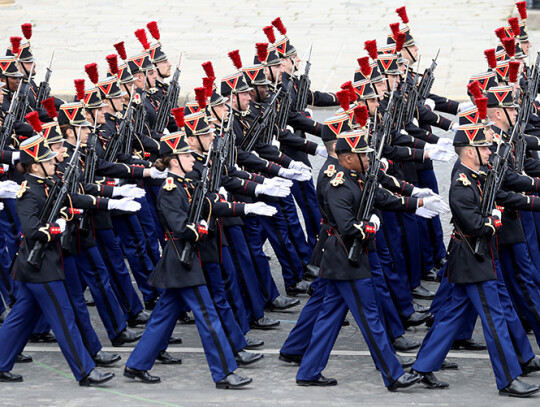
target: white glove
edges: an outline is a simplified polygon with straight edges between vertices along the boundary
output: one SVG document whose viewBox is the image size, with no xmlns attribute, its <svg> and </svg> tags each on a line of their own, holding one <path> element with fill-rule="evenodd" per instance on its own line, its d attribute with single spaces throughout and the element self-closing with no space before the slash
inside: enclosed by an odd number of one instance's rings
<svg viewBox="0 0 540 407">
<path fill-rule="evenodd" d="M 432 111 L 436 110 L 435 109 L 435 103 L 433 99 L 427 98 L 424 104 Z"/>
<path fill-rule="evenodd" d="M 311 174 L 308 175 L 307 173 L 293 169 L 285 168 L 281 168 L 278 173 L 279 176 L 282 177 L 289 179 L 301 181 L 306 181 L 310 179 L 311 178 Z"/>
<path fill-rule="evenodd" d="M 19 191 L 20 187 L 16 182 L 12 181 L 3 181 L 5 182 L 0 182 L 0 198 L 9 198 L 13 199 L 16 198 L 16 193 Z"/>
<path fill-rule="evenodd" d="M 288 169 L 292 169 L 300 171 L 310 171 L 310 168 L 306 165 L 303 163 L 299 161 L 294 161 L 293 159 L 289 165 Z"/>
<path fill-rule="evenodd" d="M 220 187 L 218 191 L 219 194 L 223 196 L 225 200 L 228 200 L 228 194 L 227 190 L 223 187 Z"/>
<path fill-rule="evenodd" d="M 419 125 L 418 120 L 414 117 L 412 120 L 412 124 L 417 127 L 419 127 Z"/>
<path fill-rule="evenodd" d="M 430 196 L 432 197 L 423 198 L 423 205 L 425 209 L 432 211 L 434 211 L 440 214 L 449 212 L 450 210 L 449 206 L 439 197 L 441 196 Z"/>
<path fill-rule="evenodd" d="M 401 129 L 400 132 L 402 135 L 409 135 L 409 134 L 405 129 Z"/>
<path fill-rule="evenodd" d="M 438 161 L 448 162 L 449 161 L 457 155 L 453 152 L 436 145 L 431 145 L 434 147 L 432 147 L 427 150 L 428 152 L 428 157 L 433 160 Z M 426 148 L 428 145 L 430 144 L 426 144 Z"/>
<path fill-rule="evenodd" d="M 0 211 L 4 209 L 4 205 L 1 201 L 0 204 Z"/>
<path fill-rule="evenodd" d="M 494 208 L 492 212 L 492 216 L 497 217 L 500 221 L 502 218 L 502 214 L 500 210 L 495 208 Z"/>
<path fill-rule="evenodd" d="M 144 196 L 145 196 L 145 190 L 136 186 L 137 185 L 131 184 L 126 184 L 118 187 L 114 187 L 113 190 L 112 196 L 115 197 L 121 196 L 122 197 L 140 198 Z"/>
<path fill-rule="evenodd" d="M 265 202 L 257 202 L 255 203 L 249 203 L 244 205 L 244 212 L 246 215 L 251 214 L 259 215 L 264 216 L 273 216 L 277 211 L 277 209 L 264 203 Z"/>
<path fill-rule="evenodd" d="M 9 165 L 5 164 L 1 164 L 3 169 L 4 173 L 7 173 L 9 170 Z"/>
<path fill-rule="evenodd" d="M 411 196 L 417 198 L 426 198 L 430 196 L 438 196 L 437 194 L 433 192 L 430 188 L 418 188 L 414 187 Z"/>
<path fill-rule="evenodd" d="M 266 185 L 278 185 L 288 187 L 292 187 L 293 183 L 291 180 L 283 178 L 278 177 L 275 177 L 271 178 L 266 178 L 263 180 L 263 184 Z"/>
<path fill-rule="evenodd" d="M 415 213 L 417 215 L 424 218 L 429 219 L 434 218 L 432 217 L 437 216 L 437 212 L 435 212 L 425 208 L 426 207 L 422 206 L 417 209 Z"/>
<path fill-rule="evenodd" d="M 442 147 L 451 151 L 453 148 L 453 140 L 440 137 L 437 143 L 437 145 Z"/>
<path fill-rule="evenodd" d="M 469 101 L 466 102 L 463 102 L 459 103 L 458 108 L 458 112 L 462 112 L 470 109 L 476 105 L 473 102 Z"/>
<path fill-rule="evenodd" d="M 16 164 L 14 163 L 20 159 L 20 152 L 18 151 L 13 151 L 12 154 L 12 164 Z"/>
<path fill-rule="evenodd" d="M 123 198 L 118 200 L 112 199 L 109 200 L 108 207 L 109 210 L 113 210 L 115 209 L 130 212 L 135 212 L 140 211 L 141 207 L 140 203 L 135 201 L 131 198 Z"/>
<path fill-rule="evenodd" d="M 66 227 L 66 220 L 63 218 L 59 218 L 53 223 L 56 223 L 60 229 L 62 234 L 65 231 Z"/>
<path fill-rule="evenodd" d="M 454 122 L 453 122 L 451 127 L 450 130 L 452 130 L 455 134 L 458 130 L 459 124 Z"/>
<path fill-rule="evenodd" d="M 262 184 L 258 184 L 255 189 L 255 193 L 257 196 L 260 194 L 277 197 L 287 197 L 290 193 L 290 187 L 279 185 L 281 184 L 266 184 L 268 185 Z"/>
<path fill-rule="evenodd" d="M 386 173 L 387 169 L 388 171 L 389 163 L 387 159 L 383 157 L 383 158 L 380 159 L 381 169 L 382 171 Z"/>
<path fill-rule="evenodd" d="M 150 177 L 153 179 L 164 179 L 168 177 L 167 171 L 160 171 L 156 168 L 155 167 L 151 167 L 150 170 Z"/>
<path fill-rule="evenodd" d="M 328 157 L 328 153 L 326 147 L 322 146 L 317 146 L 317 148 L 315 154 L 320 156 L 326 158 Z"/>
<path fill-rule="evenodd" d="M 208 224 L 207 224 L 206 220 L 202 219 L 197 223 L 201 226 L 202 226 L 207 229 L 208 228 Z"/>
<path fill-rule="evenodd" d="M 375 227 L 376 231 L 378 231 L 380 227 L 380 223 L 381 223 L 379 218 L 376 214 L 372 214 L 369 220 L 369 223 L 372 223 Z"/>
</svg>

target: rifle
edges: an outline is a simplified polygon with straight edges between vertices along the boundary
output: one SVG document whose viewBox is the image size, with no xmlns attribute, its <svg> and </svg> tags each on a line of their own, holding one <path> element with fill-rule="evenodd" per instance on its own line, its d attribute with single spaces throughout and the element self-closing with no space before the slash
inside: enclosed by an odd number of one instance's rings
<svg viewBox="0 0 540 407">
<path fill-rule="evenodd" d="M 412 122 L 415 113 L 418 100 L 419 93 L 418 92 L 417 79 L 418 78 L 414 77 L 414 84 L 412 84 L 408 90 L 404 116 L 405 123 Z M 418 68 L 420 65 L 420 56 L 418 62 Z"/>
<path fill-rule="evenodd" d="M 14 112 L 15 121 L 23 121 L 25 116 L 27 112 L 29 102 L 28 98 L 28 94 L 30 90 L 30 86 L 31 74 L 34 70 L 35 62 L 33 62 L 29 74 L 28 80 L 22 79 L 20 85 L 20 90 L 17 91 L 17 102 L 14 107 Z"/>
<path fill-rule="evenodd" d="M 37 94 L 36 100 L 36 104 L 39 106 L 40 103 L 44 100 L 48 98 L 50 94 L 50 90 L 51 90 L 49 85 L 50 77 L 52 73 L 52 70 L 51 70 L 54 57 L 54 49 L 51 56 L 49 67 L 48 65 L 47 70 L 44 80 L 40 83 Z"/>
<path fill-rule="evenodd" d="M 515 138 L 517 131 L 517 126 L 515 126 L 509 141 L 506 144 L 502 139 L 502 134 L 494 156 L 493 162 L 488 171 L 483 191 L 480 209 L 482 216 L 487 217 L 491 216 L 493 208 L 495 204 L 495 198 L 497 193 L 501 186 L 508 168 L 508 159 L 512 150 L 511 145 L 512 142 Z M 474 254 L 479 260 L 483 259 L 483 256 L 490 238 L 483 237 L 485 238 L 477 238 L 474 247 Z"/>
<path fill-rule="evenodd" d="M 18 105 L 20 102 L 19 95 L 22 89 L 23 81 L 21 80 L 17 89 L 12 98 L 11 102 L 10 107 L 4 119 L 2 127 L 0 131 L 0 150 L 6 150 L 13 133 L 13 130 L 16 118 L 15 117 L 15 113 L 18 109 Z"/>
<path fill-rule="evenodd" d="M 540 78 L 539 74 L 540 56 L 540 52 L 539 52 L 535 63 L 529 77 L 528 77 L 526 89 L 524 89 L 523 96 L 514 127 L 518 128 L 515 145 L 515 171 L 522 174 L 526 150 L 526 142 L 524 138 L 524 132 L 530 116 L 531 112 L 535 109 L 534 105 L 535 97 L 538 91 L 538 87 Z"/>
<path fill-rule="evenodd" d="M 80 151 L 80 140 L 78 140 L 77 145 L 62 178 L 56 181 L 39 215 L 40 225 L 53 223 L 59 216 L 61 208 L 68 193 L 72 189 L 77 177 L 77 163 L 79 159 Z M 34 267 L 40 268 L 42 263 L 47 244 L 38 240 L 28 255 L 27 262 Z"/>
<path fill-rule="evenodd" d="M 128 133 L 126 138 L 124 140 L 123 148 L 123 152 L 128 155 L 132 155 L 132 141 L 133 135 L 138 135 L 136 136 L 142 137 L 145 124 L 146 117 L 147 111 L 146 113 L 145 103 L 147 96 L 147 92 L 143 89 L 140 96 L 140 101 L 133 115 L 133 126 L 132 131 Z M 148 73 L 146 70 L 145 75 L 145 84 Z"/>
<path fill-rule="evenodd" d="M 309 78 L 309 73 L 311 65 L 310 58 L 311 60 L 312 47 L 311 43 L 308 56 L 306 63 L 305 70 L 304 74 L 301 75 L 299 79 L 298 87 L 294 109 L 296 111 L 301 111 L 305 109 L 307 105 L 307 100 L 308 94 L 310 90 L 311 82 Z"/>
<path fill-rule="evenodd" d="M 387 132 L 382 132 L 378 138 L 373 137 L 373 142 L 378 141 L 379 145 L 370 156 L 370 163 L 364 184 L 362 195 L 356 215 L 356 220 L 364 222 L 368 222 L 372 214 L 375 196 L 379 184 L 377 176 L 380 168 L 380 160 L 382 155 L 382 151 L 386 140 L 389 134 L 390 128 L 386 126 Z M 359 263 L 363 248 L 362 247 L 362 240 L 355 238 L 348 254 L 348 260 L 357 265 Z M 376 121 L 373 127 L 377 130 Z M 389 105 L 394 102 L 390 99 Z M 390 98 L 393 99 L 393 93 Z M 377 120 L 377 114 L 374 119 Z M 388 108 L 385 117 L 389 110 Z M 377 145 L 373 144 L 374 148 Z"/>
<path fill-rule="evenodd" d="M 182 57 L 182 53 L 181 52 L 179 61 L 175 71 L 171 80 L 169 86 L 166 97 L 161 101 L 157 114 L 156 120 L 153 129 L 158 133 L 163 133 L 165 127 L 171 115 L 171 110 L 178 107 L 178 99 L 180 90 L 180 86 L 178 82 L 181 71 L 180 69 L 180 65 Z"/>
<path fill-rule="evenodd" d="M 120 124 L 118 131 L 114 137 L 112 137 L 107 146 L 104 157 L 104 160 L 114 162 L 117 154 L 125 143 L 126 138 L 132 138 L 132 134 L 130 132 L 130 128 L 132 119 L 133 103 L 134 98 L 133 85 L 132 87 L 131 98 L 126 108 L 123 120 Z"/>
<path fill-rule="evenodd" d="M 270 122 L 275 113 L 277 100 L 282 89 L 279 89 L 274 95 L 272 99 L 268 104 L 265 109 L 263 113 L 258 116 L 252 123 L 250 128 L 248 132 L 244 137 L 240 144 L 240 148 L 245 151 L 251 151 L 256 144 L 259 140 L 264 131 L 271 130 L 273 126 L 270 126 Z"/>
<path fill-rule="evenodd" d="M 221 127 L 223 134 L 225 146 L 224 149 L 225 153 L 224 160 L 227 167 L 233 167 L 235 164 L 235 158 L 236 136 L 233 130 L 233 122 L 234 118 L 232 104 L 232 95 L 231 98 L 229 108 L 229 114 L 227 124 L 227 128 L 223 130 L 224 122 L 225 115 L 223 115 Z"/>
<path fill-rule="evenodd" d="M 201 177 L 201 180 L 197 182 L 192 198 L 189 215 L 187 220 L 187 224 L 197 224 L 201 218 L 204 203 L 208 189 L 208 180 L 209 162 L 213 146 L 211 144 Z M 191 241 L 186 241 L 182 251 L 180 260 L 183 265 L 191 270 L 195 248 L 195 243 Z"/>
<path fill-rule="evenodd" d="M 436 61 L 439 55 L 440 48 L 437 53 L 435 58 L 433 59 L 430 67 L 426 69 L 418 86 L 418 99 L 423 105 L 429 94 L 434 81 L 434 71 L 437 65 Z"/>
<path fill-rule="evenodd" d="M 291 107 L 292 102 L 291 97 L 291 91 L 293 86 L 292 83 L 292 75 L 286 85 L 282 80 L 282 88 L 284 91 L 280 93 L 279 100 L 279 108 L 276 120 L 276 124 L 278 125 L 279 129 L 285 129 L 288 121 L 289 112 Z"/>
<path fill-rule="evenodd" d="M 88 138 L 86 150 L 84 170 L 84 182 L 87 184 L 93 184 L 95 181 L 95 174 L 98 158 L 96 150 L 97 136 L 95 132 L 97 121 L 97 112 L 94 121 L 94 125 L 92 133 L 90 133 Z M 81 217 L 79 224 L 79 229 L 82 231 L 88 231 L 88 224 L 89 216 L 88 212 L 84 212 Z"/>
<path fill-rule="evenodd" d="M 407 63 L 404 80 L 400 85 L 401 91 L 401 97 L 397 99 L 396 104 L 394 108 L 395 112 L 394 111 L 393 117 L 394 123 L 397 131 L 399 131 L 403 125 L 403 121 L 406 103 L 406 97 L 411 87 L 411 83 L 408 83 L 409 72 L 408 67 L 408 63 Z"/>
</svg>

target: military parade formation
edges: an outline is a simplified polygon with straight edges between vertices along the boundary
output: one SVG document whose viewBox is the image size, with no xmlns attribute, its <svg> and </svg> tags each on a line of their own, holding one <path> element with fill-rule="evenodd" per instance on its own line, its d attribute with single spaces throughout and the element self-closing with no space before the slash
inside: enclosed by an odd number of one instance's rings
<svg viewBox="0 0 540 407">
<path fill-rule="evenodd" d="M 217 74 L 210 60 L 201 65 L 202 85 L 194 89 L 195 99 L 179 107 L 181 60 L 172 66 L 155 20 L 134 32 L 142 48 L 128 52 L 123 42 L 111 44 L 105 71 L 95 62 L 84 65 L 87 78 L 74 78 L 74 98 L 64 101 L 49 87 L 54 54 L 39 85 L 32 46 L 32 24 L 21 25 L 22 35 L 12 34 L 6 54 L 0 58 L 0 208 L 0 382 L 23 382 L 15 364 L 32 362 L 32 356 L 22 352 L 28 343 L 57 343 L 80 386 L 100 386 L 116 375 L 103 369 L 120 363 L 120 354 L 104 351 L 87 308 L 93 304 L 113 347 L 135 344 L 123 370 L 124 377 L 151 385 L 162 380 L 150 372 L 156 362 L 177 366 L 183 361 L 167 352 L 168 345 L 183 342 L 172 334 L 177 324 L 195 324 L 216 389 L 248 386 L 253 380 L 236 372 L 238 367 L 254 364 L 264 357 L 256 331 L 282 329 L 271 313 L 300 307 L 299 295 L 307 300 L 279 352 L 279 364 L 299 365 L 295 382 L 300 386 L 336 386 L 339 380 L 322 375 L 342 326 L 356 322 L 385 387 L 391 392 L 415 385 L 441 390 L 452 386 L 436 378 L 434 371 L 460 368 L 445 358 L 450 350 L 488 351 L 499 394 L 526 398 L 540 391 L 540 386 L 523 381 L 521 377 L 540 370 L 540 356 L 535 355 L 527 334 L 532 333 L 540 345 L 540 137 L 540 53 L 533 55 L 528 35 L 526 1 L 516 3 L 517 14 L 492 35 L 496 48 L 485 50 L 486 71 L 472 74 L 465 87 L 471 101 L 459 102 L 432 93 L 438 57 L 419 73 L 419 49 L 405 7 L 398 8 L 385 41 L 367 40 L 357 68 L 336 93 L 315 91 L 309 78 L 311 49 L 302 62 L 280 16 L 260 30 L 261 41 L 248 51 L 230 50 L 230 71 Z M 453 162 L 448 199 L 441 197 L 432 161 Z M 271 245 L 285 285 L 278 290 L 264 245 Z M 422 343 L 406 337 L 407 328 L 424 325 L 430 328 Z M 441 214 L 450 214 L 452 231 L 448 246 L 444 241 Z M 336 112 L 322 122 L 314 120 L 310 105 Z M 326 159 L 314 181 L 309 155 Z M 486 345 L 471 338 L 479 318 Z M 436 293 L 421 285 L 423 280 L 440 283 Z M 434 128 L 448 132 L 452 138 L 436 136 Z M 321 139 L 320 144 L 309 140 L 307 134 Z M 417 300 L 431 301 L 430 307 L 419 304 Z"/>
</svg>

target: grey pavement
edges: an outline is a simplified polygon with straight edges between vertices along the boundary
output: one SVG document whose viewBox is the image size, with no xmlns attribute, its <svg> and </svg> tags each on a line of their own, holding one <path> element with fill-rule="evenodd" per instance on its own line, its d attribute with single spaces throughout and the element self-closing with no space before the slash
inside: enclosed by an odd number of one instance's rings
<svg viewBox="0 0 540 407">
<path fill-rule="evenodd" d="M 328 91 L 336 91 L 343 82 L 350 80 L 357 65 L 356 58 L 365 55 L 363 44 L 365 40 L 376 39 L 379 45 L 385 45 L 390 23 L 399 21 L 394 9 L 404 4 L 404 0 L 311 0 L 276 0 L 272 2 L 249 2 L 238 0 L 169 1 L 123 0 L 15 0 L 15 6 L 0 6 L 2 17 L 2 39 L 7 47 L 11 35 L 20 35 L 20 23 L 31 22 L 34 26 L 33 49 L 38 58 L 38 80 L 42 79 L 53 48 L 56 54 L 51 85 L 56 94 L 73 94 L 73 79 L 85 77 L 83 65 L 97 61 L 102 74 L 108 68 L 104 57 L 114 51 L 113 44 L 121 40 L 125 41 L 128 55 L 133 55 L 143 50 L 132 32 L 155 19 L 160 25 L 163 48 L 174 65 L 183 51 L 181 84 L 183 93 L 191 96 L 194 88 L 201 85 L 203 71 L 199 64 L 212 59 L 218 78 L 235 72 L 227 54 L 230 50 L 239 49 L 245 65 L 251 63 L 255 52 L 254 43 L 267 41 L 261 29 L 277 16 L 282 17 L 290 38 L 302 57 L 313 42 L 313 50 L 311 75 L 313 88 Z M 497 44 L 493 30 L 503 24 L 515 11 L 514 0 L 482 0 L 428 1 L 412 0 L 406 2 L 412 32 L 416 39 L 422 56 L 420 66 L 422 71 L 441 48 L 434 89 L 436 93 L 460 100 L 466 98 L 465 86 L 470 75 L 487 70 L 482 51 Z M 540 35 L 536 30 L 537 25 L 531 12 L 530 35 L 535 49 L 540 43 Z"/>
<path fill-rule="evenodd" d="M 238 370 L 239 374 L 253 377 L 253 384 L 241 390 L 217 390 L 212 382 L 195 326 L 177 325 L 174 334 L 183 337 L 183 344 L 168 347 L 171 353 L 184 359 L 182 365 L 167 366 L 157 363 L 150 372 L 161 377 L 163 383 L 150 385 L 132 381 L 122 376 L 123 367 L 133 347 L 112 348 L 94 306 L 89 307 L 91 318 L 105 350 L 119 352 L 123 360 L 116 366 L 105 370 L 115 372 L 117 377 L 103 388 L 79 388 L 56 344 L 29 344 L 24 352 L 34 357 L 34 364 L 16 364 L 13 372 L 24 375 L 24 382 L 13 384 L 0 383 L 0 406 L 59 406 L 80 407 L 97 406 L 102 407 L 163 406 L 199 407 L 220 406 L 232 407 L 277 406 L 453 406 L 538 406 L 539 396 L 526 400 L 507 399 L 498 395 L 487 351 L 479 352 L 451 351 L 449 360 L 459 363 L 459 370 L 438 372 L 437 377 L 451 384 L 448 390 L 427 390 L 420 385 L 391 394 L 384 387 L 380 373 L 376 371 L 360 331 L 349 314 L 351 325 L 342 328 L 324 375 L 338 379 L 338 386 L 330 388 L 306 388 L 295 385 L 296 367 L 280 362 L 277 357 L 280 348 L 298 317 L 301 307 L 293 308 L 287 312 L 271 313 L 266 315 L 281 320 L 279 329 L 268 331 L 250 331 L 251 336 L 265 340 L 262 352 L 266 355 L 261 362 Z M 447 199 L 447 187 L 452 163 L 434 163 L 443 196 Z M 268 244 L 264 250 L 271 258 L 272 272 L 280 291 L 284 291 L 280 267 L 271 248 Z M 407 329 L 406 337 L 421 341 L 427 332 L 427 327 L 420 327 Z M 330 111 L 315 110 L 316 120 L 321 120 L 331 115 Z M 473 337 L 483 342 L 480 322 L 478 322 Z M 540 384 L 540 373 L 523 379 L 531 383 Z M 317 157 L 313 160 L 315 176 L 322 163 L 322 158 Z M 529 338 L 536 354 L 540 352 L 534 338 L 531 334 Z M 446 237 L 450 233 L 447 216 L 443 221 Z M 437 283 L 424 283 L 429 288 L 436 291 Z M 300 296 L 303 307 L 308 297 Z M 443 137 L 449 134 L 438 132 Z"/>
</svg>

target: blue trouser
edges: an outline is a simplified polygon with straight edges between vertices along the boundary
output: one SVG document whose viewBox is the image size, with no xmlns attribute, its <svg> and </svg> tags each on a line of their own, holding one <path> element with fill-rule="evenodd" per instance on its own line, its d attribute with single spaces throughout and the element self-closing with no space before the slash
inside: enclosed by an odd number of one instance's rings
<svg viewBox="0 0 540 407">
<path fill-rule="evenodd" d="M 429 219 L 417 216 L 419 232 L 423 239 L 421 247 L 424 267 L 427 272 L 435 266 L 435 263 L 446 257 L 446 249 L 444 244 L 442 227 L 439 215 Z M 433 169 L 417 170 L 418 180 L 418 186 L 422 188 L 429 188 L 438 195 L 439 191 L 436 177 Z"/>
<path fill-rule="evenodd" d="M 328 361 L 329 356 L 348 310 L 350 310 L 358 325 L 370 350 L 373 359 L 381 372 L 385 384 L 387 387 L 405 373 L 392 350 L 378 312 L 373 285 L 371 279 L 362 279 L 349 281 L 328 280 L 323 306 L 316 320 L 309 346 L 305 353 L 296 377 L 299 380 L 315 380 L 319 378 Z"/>
<path fill-rule="evenodd" d="M 304 264 L 298 254 L 294 247 L 291 239 L 295 239 L 295 237 L 291 236 L 288 231 L 289 230 L 283 213 L 281 212 L 280 205 L 273 203 L 269 203 L 277 209 L 277 212 L 273 217 L 259 216 L 258 219 L 263 231 L 262 235 L 269 240 L 281 266 L 285 287 L 293 286 L 302 279 L 304 271 Z"/>
<path fill-rule="evenodd" d="M 86 304 L 84 294 L 77 267 L 75 257 L 66 255 L 63 259 L 63 266 L 65 277 L 65 285 L 74 314 L 75 320 L 84 344 L 90 355 L 95 355 L 102 347 L 102 346 L 92 325 Z"/>
<path fill-rule="evenodd" d="M 146 242 L 146 250 L 155 267 L 160 258 L 159 239 L 158 231 L 155 224 L 152 210 L 155 210 L 155 207 L 150 205 L 151 197 L 146 196 L 135 200 L 141 204 L 141 209 L 136 213 L 145 236 Z"/>
<path fill-rule="evenodd" d="M 315 187 L 312 179 L 303 182 L 297 181 L 293 181 L 293 185 L 291 191 L 294 196 L 294 198 L 301 210 L 303 215 L 307 237 L 307 242 L 309 247 L 312 251 L 316 243 L 321 224 L 321 215 L 318 204 Z M 311 252 L 308 259 L 308 262 L 311 257 Z"/>
<path fill-rule="evenodd" d="M 5 310 L 4 303 L 9 306 L 12 302 L 13 298 L 13 293 L 12 280 L 9 274 L 9 269 L 10 271 L 12 261 L 7 250 L 6 245 L 4 233 L 0 233 L 0 294 L 2 298 L 0 298 L 0 314 Z"/>
<path fill-rule="evenodd" d="M 170 338 L 176 324 L 178 317 L 185 302 L 192 310 L 213 380 L 217 382 L 236 370 L 237 366 L 234 355 L 228 343 L 217 313 L 212 302 L 210 295 L 206 286 L 201 286 L 171 289 L 166 289 L 161 296 L 143 335 L 126 363 L 128 367 L 139 370 L 150 370 L 162 348 L 162 337 Z"/>
<path fill-rule="evenodd" d="M 233 312 L 227 298 L 226 290 L 222 275 L 222 271 L 219 263 L 202 263 L 207 283 L 207 287 L 214 303 L 214 307 L 218 313 L 224 331 L 231 348 L 235 354 L 243 349 L 247 344 L 243 332 L 236 320 Z"/>
<path fill-rule="evenodd" d="M 439 370 L 458 333 L 463 322 L 469 315 L 477 313 L 481 317 L 483 330 L 498 388 L 501 389 L 505 387 L 522 373 L 512 342 L 499 296 L 498 283 L 495 279 L 487 282 L 472 284 L 455 284 L 452 291 L 451 302 L 443 316 L 437 318 L 430 332 L 432 334 L 424 340 L 417 356 L 417 360 L 412 367 L 419 372 L 430 372 Z"/>
<path fill-rule="evenodd" d="M 291 193 L 286 197 L 280 199 L 279 204 L 277 207 L 279 214 L 278 216 L 282 217 L 285 224 L 289 240 L 292 244 L 288 246 L 289 250 L 294 250 L 299 258 L 303 265 L 307 264 L 310 260 L 314 245 L 312 246 L 307 242 L 303 227 L 300 222 L 293 194 Z"/>
<path fill-rule="evenodd" d="M 540 292 L 534 280 L 534 275 L 537 271 L 531 261 L 526 243 L 518 243 L 511 245 L 499 246 L 500 261 L 502 268 L 505 283 L 513 301 L 514 306 L 517 312 L 524 317 L 534 333 L 537 341 L 540 345 Z"/>
<path fill-rule="evenodd" d="M 520 214 L 521 221 L 531 261 L 536 270 L 534 277 L 535 284 L 540 287 L 540 246 L 536 224 L 540 224 L 540 213 L 536 212 L 522 211 Z"/>
<path fill-rule="evenodd" d="M 416 215 L 408 213 L 396 213 L 397 221 L 401 231 L 400 235 L 402 247 L 410 283 L 411 290 L 419 286 L 420 282 L 422 267 L 421 250 L 420 246 L 418 224 Z"/>
<path fill-rule="evenodd" d="M 15 205 L 15 199 L 3 199 L 1 200 L 4 204 L 4 209 L 0 213 L 0 230 L 3 234 L 5 239 L 6 245 L 10 258 L 13 260 L 18 251 L 20 242 L 21 226 Z"/>
<path fill-rule="evenodd" d="M 376 251 L 370 251 L 368 253 L 372 280 L 376 298 L 380 308 L 380 315 L 385 325 L 389 337 L 392 341 L 405 333 L 403 325 L 391 297 Z"/>
<path fill-rule="evenodd" d="M 229 227 L 225 227 L 224 231 L 229 244 L 229 249 L 233 263 L 240 281 L 240 285 L 248 312 L 250 321 L 256 320 L 264 316 L 264 306 L 267 301 L 264 294 L 261 290 L 261 287 L 264 287 L 264 281 L 258 281 L 257 277 L 257 273 L 250 255 L 249 248 L 244 236 L 241 226 L 237 225 Z"/>
<path fill-rule="evenodd" d="M 17 300 L 11 311 L 0 328 L 0 372 L 6 372 L 12 370 L 17 356 L 24 348 L 39 318 L 43 314 L 52 328 L 59 346 L 75 377 L 79 381 L 88 375 L 94 369 L 95 364 L 88 352 L 85 348 L 79 331 L 75 322 L 74 314 L 63 281 L 54 281 L 46 283 L 20 283 L 17 292 Z"/>
<path fill-rule="evenodd" d="M 146 199 L 149 206 L 154 221 L 154 225 L 157 236 L 162 248 L 164 248 L 166 243 L 165 238 L 165 234 L 162 227 L 157 214 L 156 205 L 156 200 L 160 190 L 162 186 L 153 185 L 145 186 L 146 194 Z"/>
<path fill-rule="evenodd" d="M 110 339 L 115 338 L 120 332 L 126 328 L 126 321 L 124 315 L 110 284 L 108 272 L 96 247 L 91 247 L 82 251 L 79 255 L 75 256 L 75 263 L 78 271 L 83 283 L 88 286 L 94 300 L 96 307 Z"/>
<path fill-rule="evenodd" d="M 223 245 L 222 250 L 222 260 L 221 267 L 226 297 L 231 307 L 236 321 L 244 333 L 247 333 L 250 329 L 249 323 L 250 321 L 242 293 L 240 289 L 239 280 L 229 247 Z"/>
<path fill-rule="evenodd" d="M 274 280 L 272 276 L 268 260 L 263 250 L 263 243 L 261 238 L 262 228 L 257 217 L 244 217 L 243 220 L 244 226 L 243 230 L 245 234 L 245 241 L 247 242 L 259 281 L 263 283 L 260 287 L 264 287 L 264 294 L 268 303 L 272 303 L 279 295 L 279 293 Z"/>
<path fill-rule="evenodd" d="M 140 290 L 143 295 L 144 301 L 150 301 L 155 299 L 158 295 L 158 291 L 154 288 L 150 287 L 147 281 L 148 277 L 152 271 L 154 266 L 146 251 L 146 240 L 139 221 L 136 214 L 113 216 L 114 230 L 119 239 L 123 252 L 129 263 L 131 271 Z"/>
<path fill-rule="evenodd" d="M 385 235 L 387 230 L 384 223 L 376 235 L 376 245 L 379 261 L 384 273 L 385 278 L 392 297 L 399 314 L 403 319 L 407 319 L 414 311 L 412 303 L 412 297 L 404 264 L 394 261 L 393 256 L 386 241 Z"/>
<path fill-rule="evenodd" d="M 292 355 L 304 355 L 310 343 L 313 332 L 313 328 L 324 302 L 326 291 L 327 283 L 326 279 L 319 278 L 312 283 L 315 289 L 304 306 L 293 329 L 292 329 L 280 350 L 281 353 Z"/>
<path fill-rule="evenodd" d="M 122 309 L 124 311 L 126 318 L 134 317 L 143 310 L 143 305 L 137 293 L 134 288 L 131 280 L 131 276 L 124 260 L 124 256 L 118 238 L 114 233 L 112 229 L 100 229 L 96 231 L 96 243 L 101 256 L 109 272 L 111 285 Z M 153 288 L 147 283 L 141 291 L 145 295 L 149 296 L 153 295 Z"/>
</svg>

